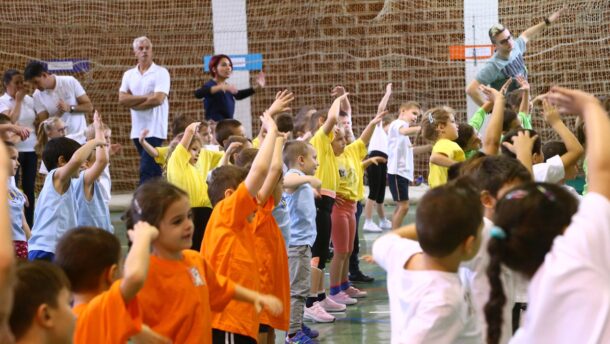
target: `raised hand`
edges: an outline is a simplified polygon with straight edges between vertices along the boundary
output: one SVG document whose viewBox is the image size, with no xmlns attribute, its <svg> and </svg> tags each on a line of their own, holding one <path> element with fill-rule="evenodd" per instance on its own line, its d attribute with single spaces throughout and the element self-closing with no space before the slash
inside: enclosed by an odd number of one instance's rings
<svg viewBox="0 0 610 344">
<path fill-rule="evenodd" d="M 551 105 L 546 99 L 542 101 L 543 109 L 543 116 L 546 122 L 550 125 L 552 125 L 558 121 L 562 121 L 558 109 L 552 105 Z"/>
<path fill-rule="evenodd" d="M 144 141 L 144 140 L 148 135 L 150 131 L 148 130 L 150 129 L 142 129 L 142 131 L 140 133 L 139 140 L 140 142 Z"/>
<path fill-rule="evenodd" d="M 264 112 L 263 116 L 259 116 L 262 124 L 262 128 L 268 133 L 277 132 L 277 126 L 274 120 L 271 116 L 271 114 L 270 110 L 268 110 Z"/>
<path fill-rule="evenodd" d="M 535 142 L 539 135 L 534 135 L 532 138 L 529 131 L 519 131 L 517 135 L 512 138 L 512 143 L 508 142 L 502 142 L 503 146 L 516 155 L 518 152 L 522 152 L 525 154 L 523 155 L 530 154 L 530 156 Z"/>
<path fill-rule="evenodd" d="M 498 99 L 504 96 L 502 92 L 495 89 L 491 87 L 489 87 L 485 85 L 479 85 L 479 90 L 486 96 L 489 101 L 494 102 Z"/>
<path fill-rule="evenodd" d="M 556 86 L 553 86 L 546 97 L 550 104 L 556 106 L 561 113 L 567 113 L 581 115 L 589 106 L 594 105 L 599 106 L 599 100 L 591 94 L 578 90 L 573 90 Z"/>
<path fill-rule="evenodd" d="M 275 100 L 272 104 L 267 111 L 271 113 L 269 114 L 272 116 L 279 113 L 290 111 L 290 109 L 288 106 L 294 99 L 294 94 L 286 89 L 282 91 L 278 91 L 276 94 Z"/>
<path fill-rule="evenodd" d="M 384 110 L 376 115 L 371 121 L 372 124 L 376 125 L 382 121 L 385 116 L 390 112 L 386 110 Z"/>
<path fill-rule="evenodd" d="M 128 236 L 131 242 L 136 242 L 139 240 L 144 240 L 146 239 L 151 241 L 151 242 L 157 238 L 159 234 L 159 232 L 157 228 L 144 221 L 138 221 L 134 226 L 134 228 L 127 231 Z"/>
<path fill-rule="evenodd" d="M 346 91 L 344 87 L 339 85 L 337 86 L 335 86 L 331 91 L 331 96 L 334 97 L 339 97 L 346 93 Z"/>
<path fill-rule="evenodd" d="M 266 81 L 264 72 L 261 71 L 257 76 L 256 79 L 256 83 L 260 88 L 264 88 L 266 84 Z"/>
<path fill-rule="evenodd" d="M 386 94 L 391 94 L 392 92 L 392 83 L 388 83 L 386 86 Z"/>
<path fill-rule="evenodd" d="M 202 122 L 194 122 L 190 124 L 189 124 L 185 130 L 185 134 L 187 132 L 193 135 L 199 132 L 199 127 L 201 123 Z"/>
<path fill-rule="evenodd" d="M 526 78 L 523 76 L 517 76 L 515 79 L 518 83 L 520 86 L 519 90 L 522 91 L 529 91 L 530 89 L 530 85 Z"/>
<path fill-rule="evenodd" d="M 567 9 L 566 5 L 559 10 L 553 13 L 547 18 L 550 23 L 552 23 L 556 21 L 560 16 L 563 12 L 567 10 Z"/>
<path fill-rule="evenodd" d="M 512 83 L 513 82 L 513 78 L 508 78 L 507 80 L 500 89 L 499 93 L 500 92 L 503 96 L 504 95 L 507 93 L 508 89 Z"/>
</svg>

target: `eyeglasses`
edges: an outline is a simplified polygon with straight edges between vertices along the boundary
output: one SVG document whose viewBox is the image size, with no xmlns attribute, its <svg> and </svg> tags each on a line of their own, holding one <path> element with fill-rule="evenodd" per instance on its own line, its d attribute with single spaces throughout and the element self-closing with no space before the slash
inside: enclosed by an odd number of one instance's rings
<svg viewBox="0 0 610 344">
<path fill-rule="evenodd" d="M 502 45 L 506 44 L 511 40 L 513 39 L 512 34 L 510 35 L 505 39 L 498 41 L 498 43 Z"/>
</svg>

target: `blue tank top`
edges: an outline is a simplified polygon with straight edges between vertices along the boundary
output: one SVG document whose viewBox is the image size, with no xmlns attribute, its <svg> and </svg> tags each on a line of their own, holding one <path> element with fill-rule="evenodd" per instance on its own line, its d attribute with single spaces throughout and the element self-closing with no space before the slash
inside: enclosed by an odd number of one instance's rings
<svg viewBox="0 0 610 344">
<path fill-rule="evenodd" d="M 99 180 L 94 181 L 93 194 L 91 200 L 87 200 L 85 196 L 84 185 L 84 179 L 85 171 L 81 171 L 78 179 L 73 183 L 74 189 L 74 196 L 77 207 L 77 226 L 90 226 L 100 228 L 113 233 L 115 229 L 111 226 L 109 208 L 105 201 L 103 191 Z"/>
<path fill-rule="evenodd" d="M 20 190 L 11 185 L 9 181 L 8 190 L 8 199 L 10 219 L 11 219 L 12 235 L 13 241 L 27 241 L 24 229 L 23 228 L 23 211 L 25 203 L 25 197 Z"/>
</svg>

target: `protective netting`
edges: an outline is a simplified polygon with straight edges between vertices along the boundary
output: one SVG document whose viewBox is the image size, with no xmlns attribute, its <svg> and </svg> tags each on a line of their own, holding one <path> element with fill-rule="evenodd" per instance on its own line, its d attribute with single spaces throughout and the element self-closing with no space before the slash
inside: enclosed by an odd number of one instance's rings
<svg viewBox="0 0 610 344">
<path fill-rule="evenodd" d="M 320 108 L 330 105 L 332 85 L 343 84 L 351 94 L 356 133 L 360 132 L 374 112 L 387 82 L 394 83 L 394 93 L 389 107 L 394 115 L 403 101 L 417 100 L 427 108 L 436 105 L 449 105 L 458 111 L 460 120 L 466 119 L 464 62 L 449 60 L 448 46 L 464 44 L 463 2 L 451 0 L 389 1 L 361 0 L 296 1 L 259 0 L 247 2 L 248 51 L 263 54 L 268 88 L 252 97 L 252 114 L 258 114 L 268 106 L 279 88 L 289 88 L 298 95 L 293 108 L 310 105 Z M 94 104 L 104 115 L 113 132 L 113 141 L 124 144 L 123 152 L 111 160 L 113 191 L 131 191 L 136 186 L 138 158 L 129 137 L 130 119 L 128 109 L 118 106 L 118 90 L 123 72 L 136 63 L 131 46 L 133 38 L 145 34 L 153 41 L 155 62 L 168 68 L 172 78 L 170 113 L 202 118 L 202 104 L 191 94 L 208 76 L 202 72 L 201 57 L 214 53 L 211 1 L 133 1 L 61 1 L 45 0 L 25 2 L 4 0 L 0 6 L 0 68 L 22 68 L 31 60 L 79 58 L 89 60 L 90 71 L 74 75 L 80 80 Z M 553 84 L 579 88 L 601 95 L 609 93 L 610 67 L 609 59 L 610 5 L 607 0 L 594 1 L 571 1 L 568 10 L 557 23 L 529 44 L 525 57 L 534 95 L 545 91 Z M 498 17 L 514 34 L 518 34 L 565 4 L 565 1 L 500 0 Z M 427 175 L 427 156 L 416 159 L 416 175 Z M 544 140 L 553 135 L 536 114 L 534 126 L 541 129 Z M 481 44 L 488 44 L 486 37 L 481 37 Z M 255 133 L 259 124 L 254 120 L 253 127 Z M 573 127 L 574 118 L 566 120 Z"/>
</svg>

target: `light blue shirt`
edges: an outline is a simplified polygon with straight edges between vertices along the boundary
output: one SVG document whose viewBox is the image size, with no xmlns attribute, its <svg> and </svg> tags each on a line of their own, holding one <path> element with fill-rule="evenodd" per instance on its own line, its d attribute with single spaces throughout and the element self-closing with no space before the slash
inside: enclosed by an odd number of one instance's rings
<svg viewBox="0 0 610 344">
<path fill-rule="evenodd" d="M 307 245 L 312 246 L 315 241 L 316 235 L 316 209 L 313 189 L 309 183 L 305 183 L 300 186 L 292 193 L 284 193 L 287 203 L 290 220 L 290 235 L 289 246 L 300 246 Z M 295 169 L 291 169 L 285 174 L 295 173 L 302 176 L 305 175 L 303 172 Z"/>
<path fill-rule="evenodd" d="M 290 242 L 290 217 L 287 205 L 287 200 L 285 194 L 283 194 L 280 201 L 274 208 L 272 212 L 273 217 L 274 217 L 284 239 L 287 249 Z"/>
<path fill-rule="evenodd" d="M 526 50 L 526 42 L 520 37 L 514 41 L 514 46 L 510 53 L 509 58 L 505 59 L 498 57 L 496 53 L 488 60 L 483 68 L 476 74 L 476 80 L 483 85 L 489 85 L 494 88 L 499 90 L 509 77 L 524 76 L 526 79 L 528 73 L 523 56 Z M 514 80 L 509 90 L 509 91 L 517 87 L 517 84 Z"/>
<path fill-rule="evenodd" d="M 85 196 L 84 183 L 84 179 L 85 171 L 82 171 L 77 181 L 73 183 L 75 195 L 75 201 L 78 206 L 77 213 L 77 226 L 88 226 L 100 228 L 110 232 L 114 234 L 114 228 L 111 226 L 109 208 L 105 201 L 104 194 L 99 180 L 95 180 L 93 188 L 93 194 L 91 200 L 87 200 Z"/>
<path fill-rule="evenodd" d="M 32 236 L 28 242 L 28 250 L 33 251 L 37 250 L 51 253 L 55 253 L 56 244 L 65 232 L 77 226 L 77 208 L 74 200 L 73 189 L 74 187 L 72 183 L 64 194 L 59 194 L 55 189 L 53 183 L 53 177 L 56 170 L 52 170 L 47 175 L 44 184 L 37 201 L 34 216 L 34 225 L 32 229 Z"/>
<path fill-rule="evenodd" d="M 23 211 L 26 199 L 20 190 L 13 186 L 9 181 L 8 189 L 8 193 L 9 213 L 11 221 L 12 235 L 13 241 L 27 241 L 24 229 L 23 228 Z"/>
</svg>

